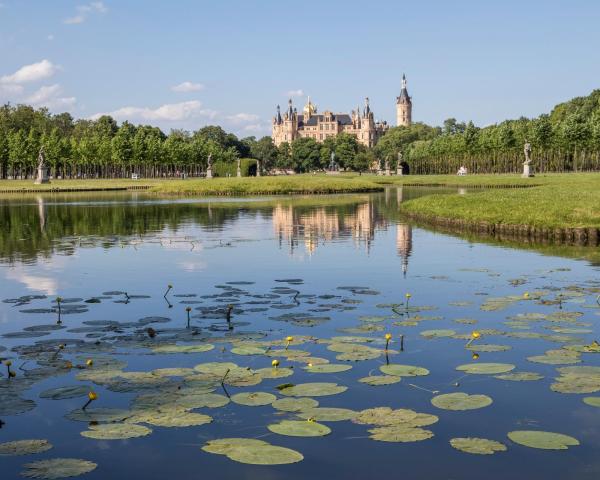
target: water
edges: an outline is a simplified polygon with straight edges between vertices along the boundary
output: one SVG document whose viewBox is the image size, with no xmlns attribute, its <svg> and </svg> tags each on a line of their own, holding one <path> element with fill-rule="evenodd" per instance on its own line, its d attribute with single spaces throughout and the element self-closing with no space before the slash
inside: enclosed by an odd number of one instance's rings
<svg viewBox="0 0 600 480">
<path fill-rule="evenodd" d="M 530 246 L 526 250 L 438 233 L 413 226 L 399 215 L 397 202 L 432 191 L 407 188 L 378 194 L 296 198 L 216 199 L 164 199 L 145 194 L 82 194 L 3 197 L 0 201 L 0 289 L 2 301 L 32 294 L 48 297 L 20 303 L 0 303 L 0 336 L 38 325 L 55 325 L 57 313 L 27 313 L 22 310 L 53 308 L 56 296 L 76 300 L 63 306 L 82 305 L 81 313 L 61 315 L 63 329 L 35 338 L 0 337 L 1 356 L 10 357 L 19 380 L 35 365 L 35 355 L 20 369 L 23 359 L 11 348 L 57 339 L 80 339 L 101 345 L 105 351 L 95 352 L 71 342 L 57 357 L 80 365 L 89 357 L 111 357 L 127 362 L 126 371 L 146 371 L 167 367 L 191 367 L 209 361 L 232 362 L 255 369 L 270 367 L 272 357 L 234 355 L 224 338 L 246 337 L 265 342 L 304 335 L 322 339 L 351 334 L 339 330 L 367 324 L 359 318 L 379 316 L 369 323 L 382 330 L 358 334 L 377 340 L 369 346 L 383 350 L 385 332 L 393 333 L 392 349 L 399 350 L 399 334 L 405 334 L 405 351 L 389 355 L 389 362 L 425 367 L 432 373 L 378 388 L 357 382 L 359 378 L 378 372 L 386 357 L 350 363 L 352 370 L 331 375 L 304 372 L 303 364 L 280 358 L 282 366 L 294 366 L 294 375 L 281 379 L 266 379 L 251 387 L 227 387 L 228 394 L 259 390 L 279 395 L 276 386 L 282 383 L 335 382 L 349 387 L 345 393 L 317 398 L 322 406 L 359 410 L 380 406 L 411 409 L 439 416 L 439 422 L 426 428 L 436 435 L 428 440 L 411 443 L 383 443 L 369 438 L 369 426 L 346 421 L 325 423 L 333 432 L 325 437 L 301 438 L 272 434 L 265 426 L 295 416 L 277 411 L 270 406 L 251 407 L 234 404 L 193 410 L 214 417 L 211 424 L 181 428 L 154 427 L 150 436 L 125 440 L 94 440 L 80 436 L 87 424 L 64 419 L 65 414 L 82 406 L 86 398 L 55 400 L 39 399 L 39 393 L 53 387 L 84 383 L 100 395 L 93 407 L 127 408 L 136 395 L 157 390 L 117 392 L 75 378 L 81 368 L 43 376 L 20 392 L 23 398 L 35 401 L 37 407 L 19 415 L 1 415 L 0 442 L 31 438 L 47 438 L 55 448 L 30 456 L 0 457 L 2 479 L 18 478 L 24 463 L 55 457 L 82 458 L 99 464 L 86 478 L 230 478 L 365 478 L 370 476 L 449 479 L 558 478 L 596 479 L 600 470 L 600 411 L 581 402 L 586 395 L 551 392 L 557 366 L 530 362 L 526 358 L 569 344 L 590 344 L 598 335 L 599 308 L 596 299 L 600 288 L 594 250 Z M 208 439 L 249 436 L 302 452 L 305 460 L 291 465 L 270 466 L 245 465 L 199 449 Z M 573 328 L 573 322 L 535 322 L 525 329 L 503 323 L 511 316 L 531 312 L 547 314 L 558 311 L 582 313 L 574 327 L 593 332 L 569 335 L 571 342 L 516 338 L 505 334 L 518 331 L 565 335 L 546 327 Z M 562 451 L 537 450 L 512 443 L 505 435 L 511 430 L 555 431 L 576 437 L 582 445 Z M 501 362 L 544 375 L 542 381 L 505 382 L 490 375 L 465 375 L 454 367 L 475 362 Z M 487 329 L 498 330 L 478 342 L 511 346 L 509 351 L 484 353 L 474 362 L 463 338 L 422 338 L 421 330 L 452 329 L 459 335 Z M 432 392 L 486 394 L 494 400 L 490 407 L 467 411 L 447 411 L 431 405 Z M 455 451 L 448 443 L 452 437 L 490 438 L 506 444 L 509 450 L 487 457 Z M 149 355 L 149 342 L 163 343 L 171 335 L 217 347 L 207 353 Z M 148 316 L 169 317 L 171 322 L 149 324 L 159 333 L 152 341 L 141 324 L 123 326 L 117 331 L 70 331 L 96 319 L 131 323 Z M 311 351 L 311 355 L 342 364 L 324 343 L 309 342 L 289 348 Z M 520 296 L 500 311 L 483 311 L 480 307 L 489 297 Z M 186 328 L 186 306 L 192 307 L 191 315 L 214 312 L 190 322 L 200 333 L 194 339 Z M 402 303 L 409 291 L 411 311 L 398 317 L 388 305 Z M 233 303 L 233 336 L 220 312 Z M 600 365 L 600 356 L 584 353 L 581 365 Z M 428 317 L 413 327 L 392 322 L 417 320 Z M 535 293 L 549 303 L 560 297 L 563 304 L 541 304 Z M 477 324 L 456 323 L 456 319 L 475 319 Z M 345 290 L 341 286 L 361 286 L 367 290 Z M 286 314 L 297 314 L 295 321 L 284 321 Z M 84 302 L 101 295 L 100 304 Z M 58 340 L 46 348 L 56 352 Z M 1 376 L 4 391 L 9 381 Z M 300 278 L 302 282 L 276 282 Z M 174 287 L 164 299 L 168 284 Z"/>
</svg>

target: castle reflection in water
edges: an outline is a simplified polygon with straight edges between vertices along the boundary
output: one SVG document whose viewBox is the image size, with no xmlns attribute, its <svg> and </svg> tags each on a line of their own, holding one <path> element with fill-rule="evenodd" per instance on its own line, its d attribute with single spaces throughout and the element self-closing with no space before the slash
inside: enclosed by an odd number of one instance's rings
<svg viewBox="0 0 600 480">
<path fill-rule="evenodd" d="M 402 201 L 401 189 L 398 189 L 397 195 L 393 202 L 387 194 L 383 199 L 383 205 L 379 205 L 371 199 L 364 202 L 344 208 L 320 207 L 309 209 L 300 209 L 292 205 L 274 205 L 272 216 L 273 228 L 281 248 L 287 247 L 291 255 L 300 251 L 303 243 L 305 252 L 309 255 L 313 255 L 320 244 L 342 239 L 352 239 L 356 248 L 364 248 L 368 253 L 374 240 L 376 231 L 389 230 L 393 224 L 386 212 L 382 212 L 379 207 L 385 206 L 397 209 L 397 205 Z M 397 255 L 401 258 L 402 272 L 406 275 L 412 250 L 412 227 L 407 223 L 394 223 L 396 228 L 396 245 Z"/>
</svg>

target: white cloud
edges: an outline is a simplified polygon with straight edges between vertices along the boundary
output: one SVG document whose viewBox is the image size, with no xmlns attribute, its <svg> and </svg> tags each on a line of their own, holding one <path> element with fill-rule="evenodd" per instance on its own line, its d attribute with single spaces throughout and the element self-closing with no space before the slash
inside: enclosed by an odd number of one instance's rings
<svg viewBox="0 0 600 480">
<path fill-rule="evenodd" d="M 259 120 L 259 116 L 254 114 L 244 113 L 238 113 L 233 115 L 227 116 L 227 119 L 231 121 L 232 123 L 237 124 L 252 122 L 257 122 L 255 121 Z"/>
<path fill-rule="evenodd" d="M 26 98 L 26 102 L 36 106 L 45 106 L 49 108 L 65 108 L 72 107 L 76 102 L 76 97 L 61 97 L 62 89 L 58 84 L 47 86 L 43 86 L 35 92 Z"/>
<path fill-rule="evenodd" d="M 7 75 L 0 77 L 0 83 L 9 84 L 19 84 L 37 81 L 53 76 L 59 68 L 47 59 L 42 60 L 42 61 L 28 65 L 23 66 L 11 75 Z"/>
<path fill-rule="evenodd" d="M 195 83 L 188 81 L 186 81 L 172 87 L 171 88 L 172 91 L 179 92 L 179 93 L 186 92 L 191 92 L 203 90 L 205 87 L 203 84 L 199 83 Z"/>
<path fill-rule="evenodd" d="M 255 124 L 251 124 L 244 127 L 244 131 L 251 132 L 262 132 L 267 130 L 267 127 L 259 123 Z"/>
<path fill-rule="evenodd" d="M 111 112 L 94 114 L 91 118 L 96 119 L 103 115 L 109 115 L 117 119 L 138 119 L 148 121 L 180 121 L 200 117 L 208 117 L 213 118 L 217 112 L 207 109 L 202 109 L 202 103 L 198 101 L 187 101 L 178 103 L 166 104 L 154 109 L 145 107 L 134 107 L 130 106 L 121 108 Z"/>
<path fill-rule="evenodd" d="M 298 89 L 296 90 L 290 90 L 286 92 L 286 96 L 291 97 L 299 97 L 304 96 L 304 93 L 302 89 Z"/>
<path fill-rule="evenodd" d="M 86 21 L 91 14 L 98 13 L 102 14 L 106 13 L 108 9 L 103 2 L 99 1 L 95 1 L 85 5 L 81 5 L 76 7 L 76 15 L 75 15 L 64 20 L 64 24 L 80 24 Z"/>
</svg>

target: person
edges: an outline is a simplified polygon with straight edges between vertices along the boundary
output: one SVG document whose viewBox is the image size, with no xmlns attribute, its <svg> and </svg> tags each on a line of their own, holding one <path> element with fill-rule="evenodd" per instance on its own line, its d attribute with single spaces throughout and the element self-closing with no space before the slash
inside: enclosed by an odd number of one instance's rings
<svg viewBox="0 0 600 480">
<path fill-rule="evenodd" d="M 465 166 L 464 165 L 460 167 L 456 175 L 463 176 L 467 174 L 467 170 Z"/>
</svg>

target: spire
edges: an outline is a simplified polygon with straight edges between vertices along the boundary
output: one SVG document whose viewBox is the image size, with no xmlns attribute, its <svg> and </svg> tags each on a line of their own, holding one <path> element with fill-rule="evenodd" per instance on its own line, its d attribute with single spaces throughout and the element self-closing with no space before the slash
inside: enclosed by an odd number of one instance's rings
<svg viewBox="0 0 600 480">
<path fill-rule="evenodd" d="M 407 83 L 405 74 L 404 73 L 402 77 L 401 90 L 400 94 L 397 98 L 397 103 L 400 104 L 407 104 L 411 103 L 411 98 L 408 93 L 407 88 Z"/>
<path fill-rule="evenodd" d="M 280 105 L 277 105 L 276 122 L 277 124 L 281 124 L 282 122 L 281 112 L 280 109 Z"/>
<path fill-rule="evenodd" d="M 291 121 L 293 114 L 292 100 L 291 97 L 288 101 L 288 116 Z"/>
</svg>

